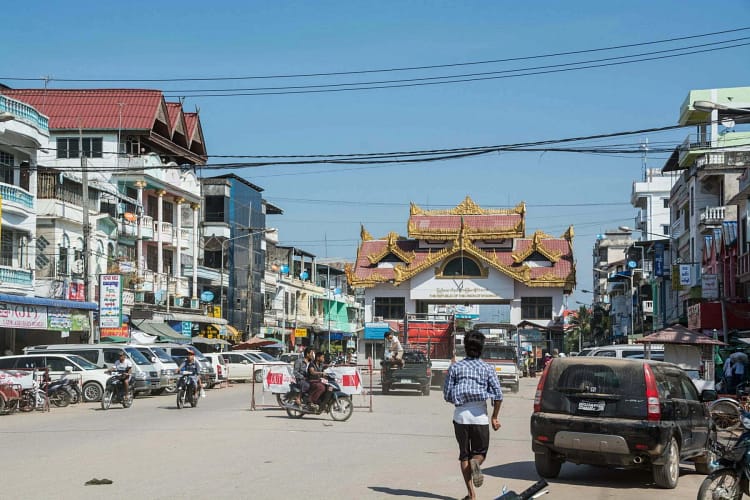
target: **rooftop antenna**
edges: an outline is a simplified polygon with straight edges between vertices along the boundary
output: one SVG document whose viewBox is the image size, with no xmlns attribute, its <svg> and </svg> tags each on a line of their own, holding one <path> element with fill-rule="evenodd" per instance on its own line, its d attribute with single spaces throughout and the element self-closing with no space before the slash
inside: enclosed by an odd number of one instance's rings
<svg viewBox="0 0 750 500">
<path fill-rule="evenodd" d="M 646 138 L 640 143 L 640 148 L 642 152 L 641 158 L 642 160 L 642 164 L 643 178 L 644 182 L 648 182 L 650 177 L 648 174 L 647 164 L 648 142 L 648 138 Z"/>
</svg>

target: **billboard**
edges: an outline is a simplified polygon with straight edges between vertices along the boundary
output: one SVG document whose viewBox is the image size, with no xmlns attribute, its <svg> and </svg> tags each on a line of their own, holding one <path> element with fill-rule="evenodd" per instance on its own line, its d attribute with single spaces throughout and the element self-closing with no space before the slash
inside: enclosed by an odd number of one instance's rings
<svg viewBox="0 0 750 500">
<path fill-rule="evenodd" d="M 123 307 L 122 300 L 122 276 L 117 274 L 102 274 L 100 277 L 99 318 L 99 323 L 101 328 L 121 328 Z"/>
</svg>

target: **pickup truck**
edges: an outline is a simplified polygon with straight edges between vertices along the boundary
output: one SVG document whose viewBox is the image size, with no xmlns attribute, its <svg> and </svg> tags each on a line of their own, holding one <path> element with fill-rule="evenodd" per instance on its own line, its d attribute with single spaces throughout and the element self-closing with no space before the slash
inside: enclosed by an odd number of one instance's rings
<svg viewBox="0 0 750 500">
<path fill-rule="evenodd" d="M 423 351 L 406 349 L 403 356 L 404 364 L 402 368 L 388 360 L 381 361 L 381 382 L 383 394 L 387 394 L 393 389 L 416 389 L 426 396 L 430 394 L 430 390 L 432 374 L 430 361 Z"/>
<path fill-rule="evenodd" d="M 481 359 L 494 367 L 501 386 L 510 387 L 512 392 L 518 392 L 520 373 L 518 362 L 516 347 L 512 345 L 489 342 L 485 343 Z M 463 345 L 456 345 L 456 356 L 460 359 L 466 356 Z"/>
</svg>

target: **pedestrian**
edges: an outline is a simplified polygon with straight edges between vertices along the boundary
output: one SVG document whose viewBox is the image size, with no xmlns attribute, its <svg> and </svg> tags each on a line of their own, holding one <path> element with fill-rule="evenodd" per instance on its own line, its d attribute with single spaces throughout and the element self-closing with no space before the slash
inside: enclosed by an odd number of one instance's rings
<svg viewBox="0 0 750 500">
<path fill-rule="evenodd" d="M 397 336 L 395 336 L 390 331 L 384 334 L 384 339 L 390 343 L 389 351 L 390 355 L 390 361 L 392 364 L 392 368 L 395 368 L 397 364 L 399 368 L 404 366 L 404 362 L 403 358 L 404 350 Z"/>
<path fill-rule="evenodd" d="M 732 361 L 731 356 L 727 356 L 724 362 L 723 372 L 724 378 L 724 392 L 730 394 L 734 391 L 733 376 L 733 372 Z"/>
<path fill-rule="evenodd" d="M 483 483 L 481 465 L 485 461 L 489 446 L 489 424 L 496 431 L 500 428 L 499 413 L 503 397 L 495 369 L 481 359 L 485 338 L 481 332 L 471 331 L 466 334 L 463 341 L 466 354 L 465 358 L 451 365 L 447 373 L 443 391 L 445 401 L 454 404 L 453 424 L 455 436 L 459 447 L 460 468 L 468 493 L 464 500 L 476 499 L 474 487 L 480 487 Z M 487 415 L 487 399 L 493 400 L 493 411 L 491 419 Z"/>
<path fill-rule="evenodd" d="M 733 393 L 737 390 L 740 385 L 744 383 L 745 371 L 745 365 L 748 360 L 748 356 L 739 349 L 729 357 L 732 361 L 733 377 L 733 384 L 734 388 Z"/>
</svg>

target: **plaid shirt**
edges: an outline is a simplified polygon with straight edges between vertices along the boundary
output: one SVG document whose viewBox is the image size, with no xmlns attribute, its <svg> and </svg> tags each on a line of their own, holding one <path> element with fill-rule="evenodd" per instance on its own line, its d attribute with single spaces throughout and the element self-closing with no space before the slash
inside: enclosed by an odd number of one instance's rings
<svg viewBox="0 0 750 500">
<path fill-rule="evenodd" d="M 502 391 L 494 368 L 480 359 L 468 357 L 451 365 L 448 371 L 443 390 L 444 400 L 458 406 L 471 402 L 485 401 L 489 399 L 496 401 L 503 399 Z"/>
</svg>

